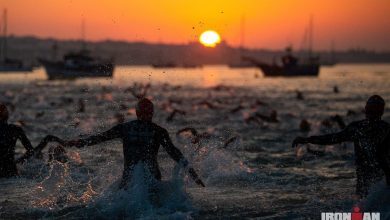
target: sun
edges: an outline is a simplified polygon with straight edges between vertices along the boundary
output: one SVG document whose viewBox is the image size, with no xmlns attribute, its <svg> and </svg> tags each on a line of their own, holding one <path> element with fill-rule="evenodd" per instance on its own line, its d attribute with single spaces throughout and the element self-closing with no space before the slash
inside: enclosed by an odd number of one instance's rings
<svg viewBox="0 0 390 220">
<path fill-rule="evenodd" d="M 207 30 L 200 35 L 199 39 L 200 43 L 207 47 L 214 47 L 219 43 L 221 42 L 221 39 L 219 34 L 215 31 L 211 30 Z"/>
</svg>

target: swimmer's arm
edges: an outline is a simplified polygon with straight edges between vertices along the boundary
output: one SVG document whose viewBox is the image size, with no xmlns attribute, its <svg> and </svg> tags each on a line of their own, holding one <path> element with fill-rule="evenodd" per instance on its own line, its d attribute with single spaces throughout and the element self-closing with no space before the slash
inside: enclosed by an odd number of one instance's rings
<svg viewBox="0 0 390 220">
<path fill-rule="evenodd" d="M 121 136 L 120 128 L 119 125 L 116 126 L 104 132 L 93 135 L 83 139 L 81 139 L 70 141 L 65 144 L 68 146 L 75 146 L 79 148 L 86 146 L 96 145 L 97 144 L 107 141 L 117 138 L 120 138 Z"/>
<path fill-rule="evenodd" d="M 165 131 L 163 132 L 163 136 L 162 145 L 163 147 L 171 157 L 174 160 L 179 163 L 183 165 L 183 167 L 187 167 L 189 163 L 185 158 L 179 149 L 174 146 L 171 140 L 167 131 Z M 192 179 L 199 185 L 203 187 L 205 187 L 205 185 L 198 175 L 192 167 L 189 167 L 188 171 Z"/>
<path fill-rule="evenodd" d="M 385 173 L 387 185 L 390 185 L 390 135 L 388 135 L 385 139 L 384 141 L 379 147 L 377 151 L 377 158 L 380 165 L 380 166 L 384 172 Z"/>
<path fill-rule="evenodd" d="M 38 146 L 34 148 L 32 153 L 28 152 L 21 157 L 16 160 L 16 163 L 23 163 L 31 157 L 33 156 L 35 157 L 41 154 L 41 152 L 46 146 L 49 142 L 57 142 L 61 144 L 62 145 L 66 144 L 65 143 L 63 140 L 55 136 L 49 135 L 48 135 L 37 145 Z"/>
<path fill-rule="evenodd" d="M 163 138 L 161 144 L 163 147 L 167 152 L 172 159 L 179 163 L 183 163 L 182 164 L 185 168 L 188 164 L 188 162 L 184 157 L 180 150 L 174 146 L 171 140 L 167 131 L 164 131 L 163 134 Z"/>
<path fill-rule="evenodd" d="M 292 147 L 296 147 L 300 144 L 304 144 L 308 143 L 322 145 L 330 145 L 348 141 L 352 141 L 352 129 L 353 129 L 351 125 L 350 125 L 346 127 L 346 128 L 339 132 L 335 133 L 317 136 L 303 137 L 297 137 L 293 142 Z"/>
<path fill-rule="evenodd" d="M 37 153 L 42 151 L 46 146 L 49 142 L 56 142 L 62 145 L 65 145 L 65 141 L 64 141 L 61 139 L 55 136 L 51 135 L 47 135 L 44 139 L 42 139 L 40 143 L 34 148 L 34 152 Z"/>
<path fill-rule="evenodd" d="M 20 141 L 27 151 L 28 155 L 29 154 L 33 152 L 33 147 L 30 141 L 27 137 L 24 131 L 21 127 L 18 127 L 17 130 L 17 136 Z"/>
</svg>

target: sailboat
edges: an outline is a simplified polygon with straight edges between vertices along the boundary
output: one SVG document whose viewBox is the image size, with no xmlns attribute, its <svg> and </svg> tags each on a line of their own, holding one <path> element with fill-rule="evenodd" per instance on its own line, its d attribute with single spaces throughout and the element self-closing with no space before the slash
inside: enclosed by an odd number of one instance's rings
<svg viewBox="0 0 390 220">
<path fill-rule="evenodd" d="M 3 14 L 3 18 L 2 35 L 0 45 L 0 72 L 31 72 L 33 68 L 31 67 L 33 66 L 25 66 L 21 60 L 9 58 L 7 55 L 7 11 L 5 8 Z"/>
<path fill-rule="evenodd" d="M 58 79 L 70 79 L 88 77 L 113 77 L 114 66 L 113 62 L 109 60 L 102 60 L 98 58 L 90 56 L 90 52 L 86 48 L 86 44 L 84 38 L 85 32 L 84 21 L 82 24 L 82 49 L 77 52 L 71 52 L 65 55 L 61 61 L 50 60 L 44 59 L 39 59 L 40 63 L 44 66 L 49 80 Z"/>
<path fill-rule="evenodd" d="M 306 59 L 299 59 L 293 56 L 291 47 L 286 48 L 286 54 L 281 58 L 282 64 L 280 65 L 275 63 L 271 64 L 265 63 L 257 60 L 251 57 L 243 56 L 242 59 L 251 62 L 257 66 L 264 74 L 264 76 L 271 77 L 285 77 L 308 76 L 318 76 L 320 68 L 319 60 L 319 56 L 314 56 L 312 52 L 313 36 L 313 28 L 312 19 L 310 19 L 309 32 L 309 44 L 308 55 Z"/>
</svg>

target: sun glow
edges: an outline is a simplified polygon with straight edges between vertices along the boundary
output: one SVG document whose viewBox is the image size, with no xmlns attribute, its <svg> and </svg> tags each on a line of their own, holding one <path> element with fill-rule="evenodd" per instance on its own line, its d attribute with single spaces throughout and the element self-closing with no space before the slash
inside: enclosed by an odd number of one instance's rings
<svg viewBox="0 0 390 220">
<path fill-rule="evenodd" d="M 215 47 L 221 40 L 220 36 L 217 32 L 212 30 L 209 30 L 202 33 L 199 38 L 200 43 L 207 47 Z"/>
</svg>

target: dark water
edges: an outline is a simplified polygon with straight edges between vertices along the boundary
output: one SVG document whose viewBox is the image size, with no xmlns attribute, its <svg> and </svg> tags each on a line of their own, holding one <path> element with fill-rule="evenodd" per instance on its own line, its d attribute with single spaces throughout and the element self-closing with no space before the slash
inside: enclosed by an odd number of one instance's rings
<svg viewBox="0 0 390 220">
<path fill-rule="evenodd" d="M 149 200 L 142 177 L 142 168 L 133 180 L 134 184 L 128 191 L 116 191 L 116 184 L 121 175 L 123 161 L 120 141 L 114 141 L 81 149 L 68 149 L 70 160 L 67 164 L 56 163 L 48 164 L 44 161 L 35 160 L 19 167 L 21 177 L 0 180 L 0 218 L 47 218 L 70 219 L 84 218 L 155 219 L 221 218 L 306 219 L 319 219 L 321 211 L 350 211 L 355 201 L 353 197 L 355 182 L 352 144 L 322 147 L 312 146 L 313 149 L 326 151 L 323 156 L 316 156 L 306 152 L 306 145 L 296 151 L 290 147 L 294 136 L 324 133 L 340 130 L 335 123 L 325 126 L 320 122 L 338 113 L 347 123 L 364 117 L 361 111 L 367 98 L 374 93 L 381 95 L 390 103 L 390 65 L 341 65 L 322 69 L 319 78 L 263 78 L 261 72 L 256 69 L 231 69 L 221 66 L 206 67 L 202 69 L 157 70 L 146 67 L 117 67 L 114 79 L 87 79 L 72 81 L 47 81 L 43 70 L 39 69 L 31 74 L 0 74 L 1 101 L 14 104 L 10 121 L 21 124 L 34 145 L 45 135 L 52 134 L 67 139 L 108 129 L 124 117 L 125 121 L 135 119 L 134 107 L 136 100 L 127 89 L 135 83 L 152 83 L 147 95 L 155 102 L 156 109 L 155 122 L 168 129 L 175 144 L 191 162 L 206 184 L 207 188 L 198 188 L 168 157 L 164 150 L 160 151 L 160 163 L 164 180 L 161 186 L 161 198 L 165 199 L 157 206 Z M 192 144 L 189 135 L 175 135 L 176 131 L 185 127 L 194 127 L 200 132 L 209 132 L 210 138 L 201 139 L 200 144 Z M 257 112 L 268 116 L 274 109 L 277 113 L 278 122 L 254 121 L 247 123 L 246 119 Z M 379 185 L 377 191 L 371 195 L 370 203 L 386 201 L 388 191 Z M 298 127 L 303 118 L 311 123 L 311 132 L 301 132 Z M 178 115 L 171 121 L 166 120 L 174 108 L 186 111 L 186 115 Z M 85 112 L 79 112 L 79 99 L 85 104 Z M 302 91 L 304 100 L 296 99 L 296 90 Z M 387 105 L 384 119 L 390 121 L 389 109 Z M 225 147 L 225 142 L 232 137 L 237 138 Z M 334 86 L 338 87 L 339 93 L 333 92 Z M 381 210 L 388 211 L 386 207 L 380 205 Z M 17 151 L 22 153 L 22 147 L 18 146 Z M 169 100 L 173 100 L 171 105 L 167 104 Z"/>
</svg>

